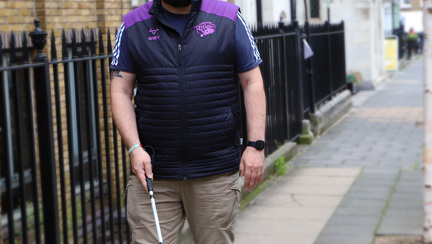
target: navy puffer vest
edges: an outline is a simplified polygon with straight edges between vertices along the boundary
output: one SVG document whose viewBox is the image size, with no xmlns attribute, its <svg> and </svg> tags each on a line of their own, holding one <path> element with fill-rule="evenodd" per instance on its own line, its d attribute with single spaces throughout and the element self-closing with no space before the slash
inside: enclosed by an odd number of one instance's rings
<svg viewBox="0 0 432 244">
<path fill-rule="evenodd" d="M 238 94 L 239 94 L 234 65 L 234 30 L 238 7 L 226 2 L 214 0 L 193 0 L 190 20 L 186 26 L 182 37 L 173 29 L 163 15 L 160 0 L 155 0 L 131 12 L 124 17 L 125 32 L 128 36 L 128 47 L 134 63 L 137 77 L 137 93 L 135 98 L 138 129 L 141 143 L 151 145 L 156 150 L 153 165 L 153 171 L 156 178 L 173 179 L 184 179 L 201 177 L 236 171 L 239 167 L 241 150 L 236 142 L 239 136 L 241 123 Z"/>
</svg>

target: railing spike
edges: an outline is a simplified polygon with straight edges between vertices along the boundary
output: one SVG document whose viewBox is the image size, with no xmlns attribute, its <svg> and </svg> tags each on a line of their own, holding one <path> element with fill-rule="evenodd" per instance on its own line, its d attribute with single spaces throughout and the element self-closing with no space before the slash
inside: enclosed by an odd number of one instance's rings
<svg viewBox="0 0 432 244">
<path fill-rule="evenodd" d="M 52 29 L 51 34 L 51 59 L 53 60 L 57 60 L 57 54 L 55 40 L 54 32 Z"/>
<path fill-rule="evenodd" d="M 25 31 L 23 31 L 22 36 L 22 41 L 23 55 L 24 63 L 27 64 L 29 63 L 29 55 L 27 36 Z"/>
<path fill-rule="evenodd" d="M 76 32 L 73 28 L 72 33 L 72 58 L 77 58 L 78 56 L 77 48 L 76 39 Z"/>
<path fill-rule="evenodd" d="M 83 54 L 84 58 L 85 57 L 89 56 L 87 55 L 86 44 L 86 36 L 84 32 L 84 30 L 82 27 L 81 32 L 81 50 Z"/>
<path fill-rule="evenodd" d="M 96 48 L 95 44 L 96 46 L 95 40 L 94 31 L 96 31 L 96 29 L 92 29 L 90 33 L 90 41 L 91 55 L 94 56 L 96 55 Z"/>
<path fill-rule="evenodd" d="M 2 37 L 0 34 L 0 67 L 2 67 L 3 61 L 3 44 Z"/>
<path fill-rule="evenodd" d="M 104 49 L 103 40 L 102 31 L 99 31 L 99 55 L 104 55 Z"/>
<path fill-rule="evenodd" d="M 68 59 L 67 45 L 66 47 L 67 41 L 65 31 L 63 28 L 62 33 L 62 39 L 61 37 L 62 43 L 62 59 L 64 60 Z"/>
<path fill-rule="evenodd" d="M 112 53 L 112 47 L 111 40 L 110 31 L 108 28 L 107 40 L 108 44 L 107 42 L 107 51 L 108 55 L 111 55 Z"/>
<path fill-rule="evenodd" d="M 10 45 L 10 63 L 11 65 L 15 65 L 16 63 L 16 55 L 15 46 L 16 48 L 15 43 L 15 35 L 13 31 L 11 32 Z"/>
</svg>

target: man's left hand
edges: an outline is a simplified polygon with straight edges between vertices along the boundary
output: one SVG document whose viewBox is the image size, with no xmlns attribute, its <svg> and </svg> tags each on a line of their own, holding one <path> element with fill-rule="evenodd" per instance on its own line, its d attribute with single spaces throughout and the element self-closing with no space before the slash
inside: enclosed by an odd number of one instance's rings
<svg viewBox="0 0 432 244">
<path fill-rule="evenodd" d="M 252 147 L 247 147 L 242 156 L 240 164 L 240 168 L 241 176 L 245 176 L 244 186 L 250 193 L 255 186 L 261 182 L 264 172 L 264 162 L 265 158 L 264 154 L 264 150 L 258 150 Z"/>
</svg>

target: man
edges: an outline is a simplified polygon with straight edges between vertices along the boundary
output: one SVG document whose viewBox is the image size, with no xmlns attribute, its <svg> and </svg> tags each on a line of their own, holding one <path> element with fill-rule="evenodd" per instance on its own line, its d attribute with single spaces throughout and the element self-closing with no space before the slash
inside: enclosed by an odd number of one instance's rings
<svg viewBox="0 0 432 244">
<path fill-rule="evenodd" d="M 413 52 L 415 56 L 418 52 L 418 46 L 419 48 L 418 40 L 418 36 L 415 32 L 413 28 L 410 28 L 409 32 L 406 37 L 407 46 L 408 52 L 408 58 L 410 61 Z"/>
<path fill-rule="evenodd" d="M 226 2 L 214 0 L 154 0 L 134 10 L 126 15 L 118 32 L 112 60 L 111 103 L 114 120 L 130 155 L 133 174 L 127 186 L 127 214 L 134 243 L 157 243 L 157 238 L 152 211 L 147 193 L 146 176 L 153 180 L 155 194 L 162 233 L 165 243 L 177 243 L 186 217 L 196 244 L 234 243 L 233 220 L 237 212 L 239 197 L 239 170 L 244 179 L 244 187 L 250 191 L 261 181 L 264 170 L 264 148 L 266 108 L 262 77 L 258 65 L 262 62 L 252 36 L 239 12 L 239 8 Z M 237 75 L 244 93 L 247 118 L 249 145 L 241 155 L 240 137 L 241 121 Z M 154 161 L 141 145 L 150 145 L 154 150 Z M 136 82 L 135 107 L 131 101 L 134 92 Z"/>
</svg>

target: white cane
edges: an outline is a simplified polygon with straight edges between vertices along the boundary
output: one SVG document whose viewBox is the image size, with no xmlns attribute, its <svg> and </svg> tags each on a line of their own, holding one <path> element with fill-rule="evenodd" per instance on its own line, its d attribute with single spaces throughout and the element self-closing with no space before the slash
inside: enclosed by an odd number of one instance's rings
<svg viewBox="0 0 432 244">
<path fill-rule="evenodd" d="M 147 177 L 146 176 L 146 180 L 149 193 L 150 197 L 151 204 L 155 221 L 156 228 L 159 242 L 159 244 L 163 244 L 163 241 L 160 227 L 158 215 L 154 197 L 153 187 L 152 180 Z"/>
</svg>

